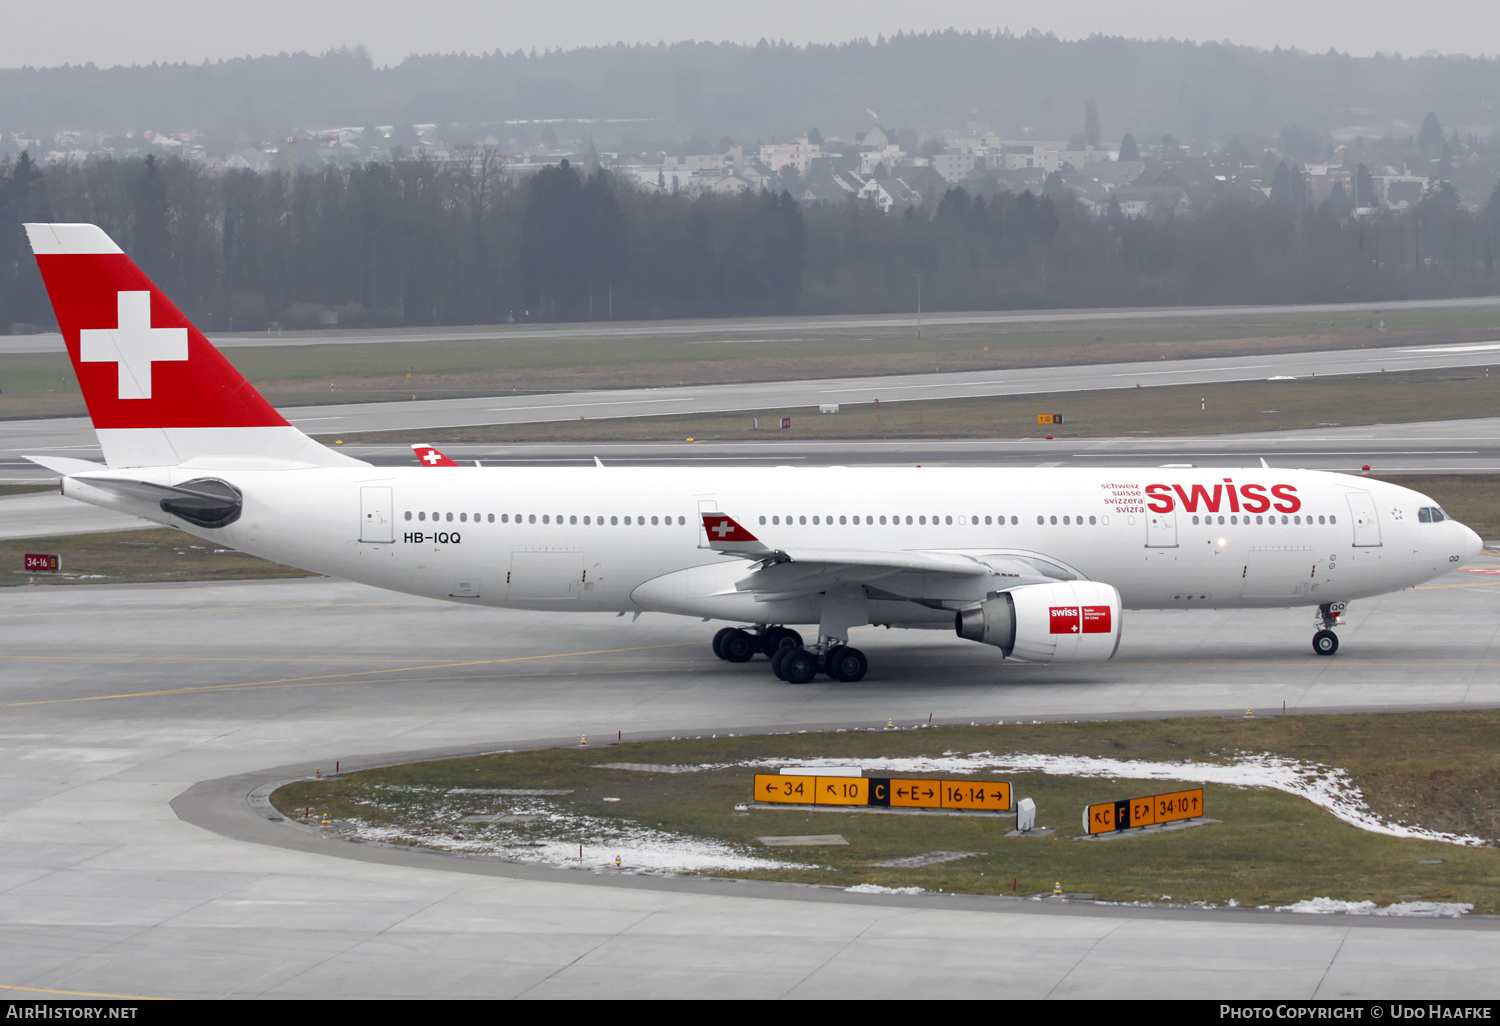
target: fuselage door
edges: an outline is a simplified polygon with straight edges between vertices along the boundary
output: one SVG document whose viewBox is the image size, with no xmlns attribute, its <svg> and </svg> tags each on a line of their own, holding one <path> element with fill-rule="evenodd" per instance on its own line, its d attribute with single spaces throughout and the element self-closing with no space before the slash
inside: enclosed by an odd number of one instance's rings
<svg viewBox="0 0 1500 1026">
<path fill-rule="evenodd" d="M 1353 546 L 1358 547 L 1378 547 L 1382 545 L 1376 508 L 1371 492 L 1351 492 L 1346 494 L 1353 522 Z"/>
<path fill-rule="evenodd" d="M 577 600 L 585 582 L 584 554 L 580 549 L 518 549 L 512 551 L 510 572 L 508 576 L 508 598 L 515 601 L 554 601 Z"/>
<path fill-rule="evenodd" d="M 703 523 L 703 514 L 721 512 L 717 499 L 700 499 L 697 504 L 699 513 L 698 524 L 698 549 L 705 549 L 710 548 Z"/>
<path fill-rule="evenodd" d="M 1175 510 L 1164 513 L 1150 511 L 1146 512 L 1147 528 L 1147 536 L 1146 547 L 1165 548 L 1178 547 Z"/>
<path fill-rule="evenodd" d="M 359 540 L 364 543 L 392 543 L 394 528 L 392 488 L 381 486 L 362 486 L 360 490 L 361 507 Z"/>
</svg>

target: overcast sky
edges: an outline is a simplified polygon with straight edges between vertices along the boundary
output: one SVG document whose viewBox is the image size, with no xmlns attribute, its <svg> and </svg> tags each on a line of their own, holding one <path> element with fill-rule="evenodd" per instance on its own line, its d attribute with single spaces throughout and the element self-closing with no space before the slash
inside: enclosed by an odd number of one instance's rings
<svg viewBox="0 0 1500 1026">
<path fill-rule="evenodd" d="M 0 67 L 92 62 L 103 65 L 199 60 L 302 50 L 321 52 L 332 46 L 364 43 L 379 63 L 396 63 L 411 52 L 490 51 L 686 39 L 753 41 L 766 37 L 800 43 L 837 41 L 905 30 L 1004 28 L 1020 33 L 1034 27 L 1070 39 L 1094 34 L 1224 40 L 1265 48 L 1277 45 L 1321 52 L 1331 48 L 1358 55 L 1380 52 L 1500 53 L 1500 4 L 1493 0 L 1363 0 L 1359 4 L 1311 0 L 1266 0 L 1237 4 L 1184 0 L 1122 3 L 1117 0 L 1069 0 L 1049 5 L 973 0 L 864 0 L 860 4 L 819 0 L 761 0 L 739 4 L 701 0 L 569 0 L 523 4 L 485 0 L 261 0 L 218 3 L 208 0 L 48 0 L 26 3 L 13 0 L 0 18 Z"/>
</svg>

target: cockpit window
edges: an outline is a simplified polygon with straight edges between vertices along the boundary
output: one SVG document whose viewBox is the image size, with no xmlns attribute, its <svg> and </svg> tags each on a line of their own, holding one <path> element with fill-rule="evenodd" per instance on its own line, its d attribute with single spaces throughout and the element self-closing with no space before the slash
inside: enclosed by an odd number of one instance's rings
<svg viewBox="0 0 1500 1026">
<path fill-rule="evenodd" d="M 1434 507 L 1432 510 L 1433 517 L 1432 515 L 1433 522 L 1439 522 L 1450 519 L 1441 508 Z"/>
<path fill-rule="evenodd" d="M 1418 521 L 1421 523 L 1429 523 L 1433 521 L 1432 513 L 1432 509 L 1427 507 L 1421 507 L 1418 512 Z"/>
</svg>

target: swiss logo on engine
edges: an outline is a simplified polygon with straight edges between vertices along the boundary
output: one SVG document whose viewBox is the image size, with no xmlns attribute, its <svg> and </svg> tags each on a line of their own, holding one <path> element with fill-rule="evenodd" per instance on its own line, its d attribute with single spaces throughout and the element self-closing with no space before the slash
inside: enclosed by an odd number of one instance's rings
<svg viewBox="0 0 1500 1026">
<path fill-rule="evenodd" d="M 1112 611 L 1109 605 L 1092 605 L 1079 607 L 1061 607 L 1055 606 L 1050 608 L 1049 634 L 1112 633 Z"/>
<path fill-rule="evenodd" d="M 1112 629 L 1112 611 L 1109 605 L 1081 607 L 1082 615 L 1082 633 L 1110 633 Z"/>
<path fill-rule="evenodd" d="M 1050 634 L 1080 634 L 1080 607 L 1059 607 L 1053 606 L 1050 610 Z"/>
</svg>

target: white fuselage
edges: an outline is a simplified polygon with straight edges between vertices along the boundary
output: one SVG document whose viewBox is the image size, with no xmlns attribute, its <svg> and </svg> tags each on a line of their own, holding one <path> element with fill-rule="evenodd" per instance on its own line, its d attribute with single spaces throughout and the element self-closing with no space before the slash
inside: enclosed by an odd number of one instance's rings
<svg viewBox="0 0 1500 1026">
<path fill-rule="evenodd" d="M 817 596 L 760 596 L 733 590 L 752 564 L 707 548 L 700 511 L 732 515 L 773 549 L 920 550 L 1024 561 L 1050 577 L 1111 583 L 1130 608 L 1319 606 L 1403 589 L 1444 574 L 1477 548 L 1477 536 L 1456 521 L 1419 522 L 1419 509 L 1436 505 L 1415 491 L 1373 480 L 1319 472 L 1276 470 L 921 468 L 319 468 L 271 471 L 202 467 L 144 471 L 141 478 L 174 485 L 210 476 L 231 483 L 245 495 L 239 520 L 219 530 L 194 527 L 145 502 L 126 504 L 70 478 L 66 494 L 132 512 L 268 559 L 393 590 L 472 604 L 565 611 L 658 611 L 760 623 L 817 623 Z M 1007 588 L 1003 576 L 935 583 L 930 593 L 871 601 L 871 622 L 911 626 L 949 626 L 953 609 Z"/>
</svg>

